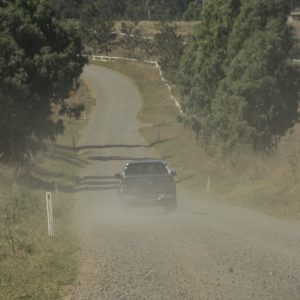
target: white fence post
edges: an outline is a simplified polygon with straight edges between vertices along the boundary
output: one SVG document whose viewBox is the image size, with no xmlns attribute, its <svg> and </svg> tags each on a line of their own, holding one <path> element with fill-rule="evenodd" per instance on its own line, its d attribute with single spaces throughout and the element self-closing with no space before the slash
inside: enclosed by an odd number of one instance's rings
<svg viewBox="0 0 300 300">
<path fill-rule="evenodd" d="M 52 198 L 52 193 L 50 192 L 46 192 L 46 203 L 47 211 L 48 229 L 48 236 L 53 237 L 54 237 L 54 230 L 53 215 Z"/>
</svg>

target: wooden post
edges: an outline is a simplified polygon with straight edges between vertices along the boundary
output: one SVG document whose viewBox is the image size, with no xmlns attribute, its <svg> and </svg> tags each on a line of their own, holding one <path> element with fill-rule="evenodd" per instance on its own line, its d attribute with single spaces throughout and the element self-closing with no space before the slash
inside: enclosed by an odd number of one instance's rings
<svg viewBox="0 0 300 300">
<path fill-rule="evenodd" d="M 210 193 L 211 189 L 211 180 L 210 176 L 208 176 L 207 181 L 207 193 Z"/>
<path fill-rule="evenodd" d="M 73 151 L 77 150 L 76 149 L 76 147 L 74 146 L 76 146 L 75 142 L 75 138 L 73 137 L 72 136 L 72 141 Z"/>
<path fill-rule="evenodd" d="M 160 141 L 160 133 L 159 129 L 157 129 L 156 142 L 159 143 Z"/>
<path fill-rule="evenodd" d="M 54 230 L 53 213 L 52 200 L 52 196 L 51 192 L 46 192 L 46 202 L 47 212 L 48 230 L 48 236 L 53 237 L 54 237 Z"/>
</svg>

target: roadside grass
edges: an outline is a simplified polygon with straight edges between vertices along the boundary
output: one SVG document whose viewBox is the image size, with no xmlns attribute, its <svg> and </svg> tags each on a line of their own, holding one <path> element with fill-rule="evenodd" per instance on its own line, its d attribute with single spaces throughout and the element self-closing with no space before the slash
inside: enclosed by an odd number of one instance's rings
<svg viewBox="0 0 300 300">
<path fill-rule="evenodd" d="M 16 172 L 12 167 L 0 166 L 1 183 L 0 188 L 1 193 L 0 204 L 0 299 L 17 299 L 51 300 L 63 298 L 64 286 L 71 284 L 76 277 L 78 267 L 76 255 L 80 249 L 78 239 L 73 230 L 71 214 L 74 202 L 73 193 L 81 169 L 87 162 L 80 152 L 73 151 L 73 139 L 78 142 L 80 131 L 85 126 L 85 121 L 64 116 L 65 132 L 55 143 L 50 143 L 44 153 L 40 154 L 35 158 L 24 168 Z M 52 191 L 55 238 L 47 237 L 47 222 L 45 198 L 45 191 Z M 81 87 L 71 101 L 75 102 L 82 101 L 85 105 L 87 115 L 92 109 L 94 101 L 89 95 L 86 86 L 82 83 Z"/>
<path fill-rule="evenodd" d="M 138 117 L 145 125 L 139 130 L 149 144 L 161 140 L 155 146 L 160 153 L 162 157 L 167 157 L 168 162 L 179 174 L 178 181 L 185 185 L 188 189 L 197 193 L 200 198 L 220 201 L 251 208 L 277 217 L 300 220 L 300 202 L 299 198 L 300 190 L 300 126 L 296 127 L 293 133 L 282 139 L 277 152 L 269 155 L 256 154 L 250 151 L 243 149 L 238 150 L 229 157 L 224 157 L 215 145 L 210 145 L 206 151 L 196 139 L 194 133 L 177 122 L 178 112 L 169 96 L 167 88 L 161 81 L 157 70 L 152 65 L 122 61 L 112 62 L 96 62 L 100 65 L 117 71 L 126 75 L 136 83 L 142 95 L 143 105 Z M 211 191 L 207 194 L 207 181 L 209 177 L 211 182 Z"/>
</svg>

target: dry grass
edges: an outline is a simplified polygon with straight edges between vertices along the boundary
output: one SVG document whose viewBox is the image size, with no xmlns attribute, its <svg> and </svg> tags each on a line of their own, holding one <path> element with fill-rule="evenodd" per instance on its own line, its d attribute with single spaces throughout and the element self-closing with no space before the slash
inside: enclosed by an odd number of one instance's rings
<svg viewBox="0 0 300 300">
<path fill-rule="evenodd" d="M 300 20 L 294 20 L 290 18 L 288 22 L 290 26 L 291 26 L 295 29 L 296 37 L 298 40 L 300 37 Z"/>
<path fill-rule="evenodd" d="M 140 130 L 143 135 L 148 142 L 156 142 L 158 130 L 161 139 L 168 141 L 155 145 L 163 158 L 169 156 L 168 160 L 172 167 L 178 171 L 179 179 L 186 187 L 199 193 L 205 198 L 209 197 L 219 201 L 224 201 L 251 208 L 284 218 L 300 219 L 300 203 L 299 199 L 300 187 L 300 127 L 296 127 L 295 132 L 282 140 L 277 153 L 269 156 L 255 154 L 244 150 L 238 151 L 231 157 L 224 158 L 220 154 L 217 147 L 211 145 L 207 152 L 196 141 L 193 132 L 189 129 L 183 128 L 177 121 L 178 112 L 169 98 L 167 90 L 160 80 L 157 70 L 152 66 L 139 63 L 117 62 L 106 62 L 101 64 L 125 74 L 135 81 L 141 92 L 143 99 L 143 106 L 138 118 L 148 125 Z M 211 177 L 212 192 L 208 195 L 206 191 L 207 177 Z"/>
<path fill-rule="evenodd" d="M 143 59 L 155 60 L 158 58 L 149 56 L 145 51 L 139 48 L 135 50 L 134 54 L 122 48 L 122 46 L 117 44 L 113 48 L 109 54 L 109 55 L 113 56 L 128 57 Z M 195 26 L 201 22 L 189 22 L 179 21 L 177 22 L 171 22 L 171 24 L 175 24 L 177 27 L 177 33 L 180 34 L 187 42 L 188 35 L 192 33 Z M 152 39 L 157 32 L 156 24 L 159 22 L 151 21 L 140 21 L 139 24 L 139 28 L 141 29 L 144 36 Z M 119 32 L 121 28 L 121 23 L 124 21 L 118 21 L 115 25 L 115 31 Z M 98 54 L 106 55 L 106 52 L 98 52 Z M 129 23 L 126 20 L 125 23 Z"/>
<path fill-rule="evenodd" d="M 64 286 L 69 284 L 74 280 L 77 273 L 76 253 L 79 249 L 77 238 L 72 229 L 71 213 L 73 205 L 72 187 L 76 184 L 76 179 L 82 167 L 86 163 L 83 157 L 72 150 L 72 137 L 78 140 L 81 128 L 86 124 L 82 119 L 77 120 L 69 117 L 63 117 L 66 127 L 65 134 L 59 137 L 57 143 L 65 147 L 55 147 L 52 143 L 46 152 L 36 157 L 27 168 L 18 171 L 19 177 L 17 181 L 11 167 L 6 167 L 2 174 L 0 189 L 1 193 L 0 206 L 0 215 L 1 219 L 0 228 L 0 300 L 21 299 L 52 300 L 61 298 Z M 47 225 L 45 203 L 45 191 L 53 191 L 54 224 L 56 236 L 53 240 L 47 237 Z M 88 113 L 93 105 L 93 100 L 88 94 L 87 88 L 83 85 L 71 101 L 75 102 L 79 100 L 84 102 Z M 59 191 L 54 193 L 55 182 L 58 183 Z"/>
<path fill-rule="evenodd" d="M 190 21 L 192 22 L 184 21 L 178 21 L 176 22 L 170 22 L 171 24 L 175 24 L 177 27 L 177 33 L 183 36 L 186 36 L 192 33 L 194 27 L 200 23 L 199 21 Z M 152 21 L 143 21 L 139 22 L 139 27 L 145 32 L 146 36 L 153 37 L 157 32 L 156 28 L 156 24 L 158 24 L 158 22 Z M 119 31 L 120 30 L 122 21 L 118 21 L 115 26 L 117 31 Z"/>
</svg>

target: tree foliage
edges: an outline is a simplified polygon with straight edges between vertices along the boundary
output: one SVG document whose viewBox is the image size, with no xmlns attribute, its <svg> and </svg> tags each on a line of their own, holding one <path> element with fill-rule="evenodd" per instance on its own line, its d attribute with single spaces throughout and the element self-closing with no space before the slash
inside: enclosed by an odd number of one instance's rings
<svg viewBox="0 0 300 300">
<path fill-rule="evenodd" d="M 192 19 L 199 20 L 199 13 L 203 4 L 202 0 L 122 0 L 88 0 L 84 1 L 80 0 L 50 0 L 62 17 L 69 18 L 78 18 L 79 15 L 85 14 L 87 9 L 92 6 L 97 7 L 98 15 L 100 19 L 108 18 L 111 20 L 129 20 L 134 21 L 151 19 L 152 20 L 177 20 L 184 19 L 188 20 Z"/>
<path fill-rule="evenodd" d="M 179 83 L 183 99 L 182 105 L 186 115 L 185 122 L 194 129 L 198 137 L 200 133 L 202 137 L 206 140 L 211 133 L 210 117 L 212 110 L 211 105 L 219 83 L 224 77 L 224 62 L 227 56 L 227 49 L 228 39 L 231 32 L 234 21 L 239 12 L 240 2 L 239 0 L 222 1 L 218 0 L 212 0 L 207 2 L 202 15 L 202 24 L 197 27 L 189 42 L 181 61 L 179 76 Z"/>
<path fill-rule="evenodd" d="M 121 34 L 119 42 L 122 48 L 126 51 L 127 51 L 129 57 L 136 57 L 136 50 L 139 48 L 143 48 L 144 38 L 144 34 L 142 30 L 139 26 L 139 22 L 132 22 L 128 23 L 122 22 L 120 32 Z"/>
<path fill-rule="evenodd" d="M 154 37 L 154 54 L 158 57 L 158 61 L 163 71 L 168 79 L 172 81 L 176 81 L 176 76 L 179 65 L 180 59 L 183 53 L 184 46 L 183 39 L 180 35 L 177 34 L 175 25 L 171 25 L 167 23 L 160 23 L 156 25 L 157 29 L 157 32 Z"/>
<path fill-rule="evenodd" d="M 293 46 L 293 37 L 291 29 L 287 26 L 287 17 L 289 13 L 290 5 L 287 1 L 277 0 L 229 1 L 225 3 L 217 0 L 210 0 L 204 10 L 202 26 L 195 32 L 190 45 L 182 60 L 180 78 L 181 89 L 184 99 L 185 121 L 190 125 L 207 141 L 210 137 L 214 137 L 221 141 L 225 150 L 230 150 L 238 144 L 250 144 L 256 149 L 263 150 L 270 149 L 274 144 L 274 140 L 285 134 L 287 130 L 293 127 L 298 120 L 298 114 L 299 74 L 292 64 L 289 56 Z"/>
<path fill-rule="evenodd" d="M 111 50 L 115 42 L 116 36 L 114 32 L 114 22 L 112 21 L 112 17 L 108 12 L 115 6 L 107 0 L 107 7 L 104 2 L 98 1 L 87 1 L 84 6 L 81 15 L 81 27 L 82 35 L 86 45 L 93 47 L 93 53 L 95 54 L 99 51 L 108 54 Z"/>
<path fill-rule="evenodd" d="M 190 20 L 199 20 L 200 18 L 201 12 L 203 8 L 204 3 L 203 1 L 205 0 L 197 0 L 199 1 L 194 1 L 190 2 L 188 6 L 183 15 L 183 19 L 187 21 Z"/>
<path fill-rule="evenodd" d="M 79 18 L 80 14 L 81 5 L 82 5 L 84 1 L 82 0 L 50 0 L 50 3 L 55 10 L 56 10 L 60 17 L 64 19 L 69 18 L 70 18 L 74 19 Z"/>
<path fill-rule="evenodd" d="M 140 5 L 142 9 L 144 6 L 144 14 L 140 16 L 144 19 L 148 17 L 147 13 L 148 9 L 152 20 L 158 20 L 162 21 L 177 20 L 183 19 L 183 16 L 188 9 L 191 3 L 198 3 L 202 0 L 188 0 L 184 1 L 180 0 L 146 0 L 144 5 L 141 6 L 141 2 Z M 196 19 L 200 18 L 198 15 Z"/>
<path fill-rule="evenodd" d="M 85 24 L 92 23 L 98 18 L 98 19 L 106 21 L 110 21 L 115 20 L 121 18 L 124 14 L 125 6 L 124 8 L 124 3 L 122 1 L 112 0 L 86 0 L 88 1 L 84 1 L 80 9 L 80 17 L 81 19 Z M 68 1 L 70 0 L 65 0 Z"/>
<path fill-rule="evenodd" d="M 73 81 L 81 74 L 85 60 L 81 55 L 82 46 L 80 39 L 73 28 L 63 27 L 55 17 L 54 11 L 45 2 L 37 0 L 30 1 L 22 0 L 13 0 L 0 3 L 0 103 L 1 107 L 0 114 L 0 152 L 22 159 L 27 154 L 32 153 L 44 139 L 54 139 L 64 129 L 61 121 L 52 121 L 52 104 L 62 104 L 64 99 L 68 94 L 73 85 Z"/>
<path fill-rule="evenodd" d="M 217 124 L 221 122 L 222 126 L 218 126 L 218 135 L 230 146 L 242 141 L 249 142 L 257 149 L 266 149 L 272 146 L 274 138 L 284 135 L 287 129 L 294 127 L 298 119 L 298 74 L 288 61 L 289 54 L 293 46 L 293 42 L 291 29 L 286 24 L 289 8 L 289 4 L 285 1 L 277 1 L 276 6 L 270 1 L 254 1 L 243 5 L 241 13 L 237 19 L 229 41 L 229 52 L 225 78 L 220 85 L 217 92 L 217 96 L 214 100 L 214 111 Z M 223 107 L 227 107 L 227 115 L 223 111 Z M 238 106 L 235 105 L 238 98 Z"/>
<path fill-rule="evenodd" d="M 300 6 L 300 0 L 291 0 L 291 7 L 292 9 L 299 8 Z"/>
</svg>

